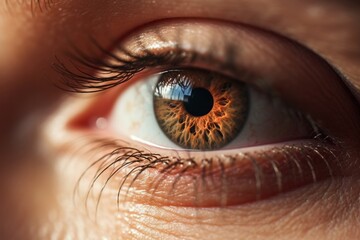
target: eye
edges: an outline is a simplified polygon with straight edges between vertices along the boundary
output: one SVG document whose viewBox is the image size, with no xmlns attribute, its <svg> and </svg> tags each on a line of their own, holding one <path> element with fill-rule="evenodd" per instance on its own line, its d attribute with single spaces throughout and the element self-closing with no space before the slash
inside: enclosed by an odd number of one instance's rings
<svg viewBox="0 0 360 240">
<path fill-rule="evenodd" d="M 300 139 L 313 137 L 315 132 L 304 118 L 289 109 L 279 102 L 256 89 L 238 80 L 210 71 L 195 69 L 177 69 L 155 74 L 128 86 L 120 95 L 111 111 L 108 125 L 122 138 L 140 142 L 162 148 L 170 149 L 208 150 L 231 149 Z"/>
<path fill-rule="evenodd" d="M 98 92 L 65 124 L 68 130 L 80 134 L 91 133 L 96 146 L 93 153 L 88 153 L 89 167 L 82 176 L 91 175 L 90 189 L 103 176 L 107 177 L 101 190 L 108 186 L 118 186 L 116 199 L 118 204 L 128 200 L 153 205 L 216 207 L 241 204 L 266 198 L 332 177 L 344 175 L 346 162 L 338 160 L 347 154 L 343 143 L 354 141 L 354 129 L 358 129 L 359 116 L 358 107 L 349 96 L 348 91 L 332 67 L 307 48 L 276 34 L 247 26 L 203 21 L 194 22 L 170 21 L 146 26 L 120 40 L 116 46 L 107 51 L 100 47 L 100 59 L 84 55 L 77 57 L 77 66 L 58 63 L 56 67 L 69 89 L 80 93 Z M 100 198 L 103 190 L 98 193 Z"/>
</svg>

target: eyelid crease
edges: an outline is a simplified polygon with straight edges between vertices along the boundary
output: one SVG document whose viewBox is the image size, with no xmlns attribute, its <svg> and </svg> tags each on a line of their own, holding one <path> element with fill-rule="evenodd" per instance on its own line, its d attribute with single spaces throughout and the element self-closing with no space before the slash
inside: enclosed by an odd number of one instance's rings
<svg viewBox="0 0 360 240">
<path fill-rule="evenodd" d="M 355 84 L 350 81 L 348 76 L 347 76 L 342 72 L 338 69 L 334 67 L 333 67 L 335 72 L 337 73 L 349 90 L 354 97 L 357 103 L 360 104 L 360 86 L 355 85 Z"/>
</svg>

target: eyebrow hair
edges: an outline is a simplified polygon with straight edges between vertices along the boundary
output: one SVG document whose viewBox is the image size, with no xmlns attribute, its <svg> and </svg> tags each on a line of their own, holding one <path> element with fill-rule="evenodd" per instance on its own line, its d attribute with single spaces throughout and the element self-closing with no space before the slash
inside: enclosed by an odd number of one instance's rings
<svg viewBox="0 0 360 240">
<path fill-rule="evenodd" d="M 40 13 L 48 11 L 54 4 L 54 0 L 5 0 L 4 2 L 6 11 L 11 13 L 14 9 L 21 8 L 26 8 L 30 10 L 33 15 L 38 12 L 40 12 Z"/>
<path fill-rule="evenodd" d="M 54 4 L 53 0 L 30 0 L 32 6 L 36 6 L 40 11 L 40 12 L 44 12 L 42 11 L 46 10 L 50 9 L 53 4 Z"/>
</svg>

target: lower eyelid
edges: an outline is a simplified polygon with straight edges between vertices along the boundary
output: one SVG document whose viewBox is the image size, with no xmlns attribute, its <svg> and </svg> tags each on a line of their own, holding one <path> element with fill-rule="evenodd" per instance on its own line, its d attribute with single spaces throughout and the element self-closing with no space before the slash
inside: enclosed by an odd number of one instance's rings
<svg viewBox="0 0 360 240">
<path fill-rule="evenodd" d="M 238 205 L 263 199 L 285 192 L 290 191 L 298 187 L 316 182 L 329 177 L 341 176 L 341 165 L 338 158 L 341 149 L 331 144 L 320 144 L 316 142 L 309 142 L 289 143 L 284 145 L 270 146 L 266 149 L 260 149 L 242 153 L 220 154 L 205 157 L 200 153 L 188 158 L 180 157 L 190 153 L 180 153 L 176 156 L 169 157 L 133 148 L 126 147 L 125 144 L 110 141 L 111 151 L 103 149 L 107 153 L 106 157 L 101 158 L 90 168 L 86 171 L 80 182 L 91 179 L 88 191 L 97 196 L 100 202 L 102 193 L 92 187 L 95 182 L 99 181 L 102 188 L 115 188 L 118 195 L 117 204 L 125 204 L 129 201 L 150 205 L 163 206 L 208 207 L 214 207 Z"/>
</svg>

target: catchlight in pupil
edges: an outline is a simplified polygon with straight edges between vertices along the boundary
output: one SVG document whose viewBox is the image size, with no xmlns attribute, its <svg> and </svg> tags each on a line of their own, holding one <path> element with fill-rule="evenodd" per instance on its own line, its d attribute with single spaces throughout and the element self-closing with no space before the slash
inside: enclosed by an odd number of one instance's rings
<svg viewBox="0 0 360 240">
<path fill-rule="evenodd" d="M 210 150 L 214 150 L 219 149 L 230 143 L 241 131 L 247 119 L 249 102 L 248 90 L 245 84 L 225 76 L 204 70 L 184 69 L 182 70 L 175 70 L 162 73 L 155 87 L 154 94 L 154 111 L 158 124 L 165 135 L 176 144 L 187 149 Z"/>
<path fill-rule="evenodd" d="M 190 96 L 185 96 L 184 101 L 184 106 L 186 110 L 190 114 L 196 117 L 203 116 L 207 114 L 212 110 L 213 106 L 213 98 L 211 94 L 207 89 L 201 88 L 196 88 L 192 91 Z"/>
</svg>

